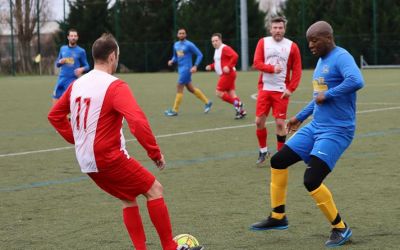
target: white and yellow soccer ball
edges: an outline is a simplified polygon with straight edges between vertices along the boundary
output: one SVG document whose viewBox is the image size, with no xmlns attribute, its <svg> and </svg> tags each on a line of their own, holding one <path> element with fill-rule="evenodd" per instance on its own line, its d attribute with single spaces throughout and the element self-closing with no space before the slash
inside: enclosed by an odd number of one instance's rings
<svg viewBox="0 0 400 250">
<path fill-rule="evenodd" d="M 199 243 L 197 239 L 193 236 L 189 234 L 180 234 L 176 236 L 172 239 L 178 244 L 178 246 L 184 245 L 188 247 L 192 247 L 199 246 Z"/>
</svg>

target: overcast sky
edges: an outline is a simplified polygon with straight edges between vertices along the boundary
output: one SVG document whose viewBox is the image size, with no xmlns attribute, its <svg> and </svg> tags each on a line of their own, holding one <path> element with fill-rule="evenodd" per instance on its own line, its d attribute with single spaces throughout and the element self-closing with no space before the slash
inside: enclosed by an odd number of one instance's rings
<svg viewBox="0 0 400 250">
<path fill-rule="evenodd" d="M 49 1 L 50 8 L 52 12 L 52 16 L 54 20 L 62 20 L 63 18 L 63 5 L 64 1 L 65 1 L 66 14 L 66 18 L 68 17 L 69 9 L 68 1 L 66 0 L 47 0 Z M 110 3 L 111 6 L 112 4 L 115 0 L 111 0 Z"/>
</svg>

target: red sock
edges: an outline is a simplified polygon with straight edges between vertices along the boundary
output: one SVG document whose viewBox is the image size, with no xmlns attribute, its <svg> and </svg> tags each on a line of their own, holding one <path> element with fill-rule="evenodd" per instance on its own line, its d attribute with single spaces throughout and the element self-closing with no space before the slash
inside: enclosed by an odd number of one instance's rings
<svg viewBox="0 0 400 250">
<path fill-rule="evenodd" d="M 231 104 L 234 104 L 235 98 L 232 97 L 227 93 L 225 91 L 221 98 L 222 100 Z"/>
<path fill-rule="evenodd" d="M 127 207 L 123 209 L 123 219 L 126 227 L 135 249 L 140 250 L 146 250 L 146 238 L 138 206 L 133 206 L 135 207 Z"/>
<path fill-rule="evenodd" d="M 258 140 L 260 149 L 261 148 L 263 148 L 267 147 L 267 129 L 265 128 L 261 129 L 257 129 L 256 131 L 256 133 Z"/>
<path fill-rule="evenodd" d="M 176 250 L 177 246 L 176 242 L 173 241 L 172 230 L 168 210 L 163 198 L 162 197 L 157 199 L 148 201 L 147 206 L 150 218 L 158 233 L 163 249 L 164 250 Z"/>
<path fill-rule="evenodd" d="M 283 136 L 277 135 L 277 151 L 279 151 L 284 145 L 286 140 L 286 136 Z"/>
</svg>

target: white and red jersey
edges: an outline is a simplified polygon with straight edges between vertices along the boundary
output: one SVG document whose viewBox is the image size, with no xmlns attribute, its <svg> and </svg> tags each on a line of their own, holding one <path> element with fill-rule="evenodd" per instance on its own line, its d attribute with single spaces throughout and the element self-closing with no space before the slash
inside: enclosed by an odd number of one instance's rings
<svg viewBox="0 0 400 250">
<path fill-rule="evenodd" d="M 223 75 L 223 70 L 222 72 L 223 67 L 228 66 L 230 70 L 230 72 L 235 71 L 235 66 L 238 60 L 238 55 L 230 46 L 223 44 L 217 49 L 215 49 L 214 58 L 214 63 L 210 64 L 211 69 L 216 71 L 215 72 L 219 75 Z"/>
<path fill-rule="evenodd" d="M 271 36 L 260 39 L 256 48 L 254 58 L 253 67 L 261 71 L 259 82 L 259 89 L 273 91 L 283 92 L 287 89 L 292 92 L 294 92 L 300 81 L 302 70 L 300 51 L 296 43 L 286 38 L 284 38 L 278 42 L 274 40 Z M 282 71 L 278 74 L 274 72 L 274 67 L 278 64 L 282 67 Z"/>
<path fill-rule="evenodd" d="M 75 145 L 76 156 L 83 173 L 98 172 L 103 169 L 129 158 L 129 156 L 125 148 L 125 140 L 122 132 L 123 118 L 127 121 L 131 132 L 145 149 L 149 157 L 153 160 L 159 160 L 161 157 L 161 153 L 145 115 L 137 103 L 128 85 L 121 80 L 105 72 L 94 69 L 71 84 L 65 93 L 53 107 L 49 113 L 48 118 L 51 123 L 62 136 L 69 142 Z M 67 116 L 70 112 L 70 123 Z"/>
</svg>

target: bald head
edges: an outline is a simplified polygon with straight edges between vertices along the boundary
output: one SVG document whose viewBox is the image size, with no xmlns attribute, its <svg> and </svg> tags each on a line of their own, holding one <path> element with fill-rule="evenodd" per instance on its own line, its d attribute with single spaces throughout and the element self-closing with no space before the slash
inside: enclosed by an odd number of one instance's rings
<svg viewBox="0 0 400 250">
<path fill-rule="evenodd" d="M 306 33 L 307 38 L 308 37 L 317 36 L 324 36 L 333 37 L 333 30 L 330 24 L 325 21 L 320 21 L 316 22 L 309 27 Z"/>
<path fill-rule="evenodd" d="M 311 50 L 312 54 L 319 57 L 327 55 L 335 46 L 335 44 L 333 34 L 333 30 L 330 24 L 324 21 L 318 21 L 310 26 L 307 31 L 306 36 L 310 50 Z"/>
</svg>

